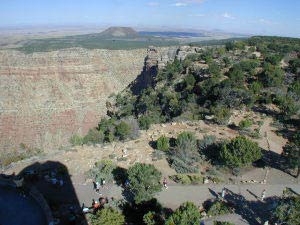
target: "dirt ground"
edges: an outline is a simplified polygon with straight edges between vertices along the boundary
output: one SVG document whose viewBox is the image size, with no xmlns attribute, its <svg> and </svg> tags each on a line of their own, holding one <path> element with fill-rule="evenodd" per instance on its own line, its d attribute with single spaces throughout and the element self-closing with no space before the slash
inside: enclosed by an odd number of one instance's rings
<svg viewBox="0 0 300 225">
<path fill-rule="evenodd" d="M 13 164 L 4 172 L 8 174 L 15 172 L 17 173 L 27 166 L 34 162 L 57 161 L 63 163 L 68 169 L 70 174 L 74 175 L 83 174 L 94 166 L 95 162 L 104 159 L 111 159 L 117 163 L 121 167 L 127 168 L 137 162 L 153 164 L 162 172 L 164 176 L 172 175 L 176 173 L 168 164 L 165 159 L 154 161 L 152 159 L 152 154 L 154 150 L 150 145 L 150 142 L 156 140 L 162 135 L 175 138 L 181 131 L 189 131 L 194 132 L 197 138 L 202 139 L 204 135 L 213 135 L 220 139 L 231 139 L 240 134 L 237 130 L 231 129 L 225 126 L 219 126 L 215 124 L 211 124 L 200 120 L 201 121 L 169 123 L 157 125 L 153 125 L 148 131 L 141 131 L 140 137 L 137 139 L 124 142 L 115 142 L 106 145 L 82 146 L 71 147 L 67 150 L 58 150 L 40 157 L 36 157 Z M 252 112 L 246 112 L 234 111 L 233 115 L 231 119 L 231 123 L 238 124 L 243 118 L 250 118 L 254 121 L 263 121 L 260 130 L 261 139 L 252 139 L 257 142 L 258 142 L 259 146 L 266 150 L 270 150 L 280 154 L 284 145 L 286 144 L 287 140 L 276 134 L 276 128 L 271 126 L 273 120 L 269 117 L 264 117 L 260 114 L 256 114 Z M 124 153 L 124 149 L 126 149 L 126 157 L 123 157 Z M 256 173 L 261 174 L 257 171 L 253 173 L 253 177 Z"/>
</svg>

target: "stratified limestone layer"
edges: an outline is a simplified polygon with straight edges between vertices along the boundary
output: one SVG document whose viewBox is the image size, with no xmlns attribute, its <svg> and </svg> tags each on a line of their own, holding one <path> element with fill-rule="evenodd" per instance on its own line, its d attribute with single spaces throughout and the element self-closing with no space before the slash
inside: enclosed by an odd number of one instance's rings
<svg viewBox="0 0 300 225">
<path fill-rule="evenodd" d="M 106 114 L 105 102 L 112 93 L 118 93 L 134 80 L 142 71 L 147 53 L 146 49 L 126 51 L 116 50 L 89 50 L 76 48 L 50 52 L 26 54 L 16 51 L 0 51 L 0 151 L 18 147 L 20 143 L 33 147 L 49 149 L 65 145 L 68 141 L 72 134 L 85 134 L 89 128 L 96 126 L 101 117 Z"/>
</svg>

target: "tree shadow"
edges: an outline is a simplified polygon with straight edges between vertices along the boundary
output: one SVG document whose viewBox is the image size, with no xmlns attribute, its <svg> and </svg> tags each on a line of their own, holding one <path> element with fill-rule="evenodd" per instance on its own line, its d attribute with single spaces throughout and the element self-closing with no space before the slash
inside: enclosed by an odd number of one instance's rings
<svg viewBox="0 0 300 225">
<path fill-rule="evenodd" d="M 172 212 L 168 209 L 166 209 L 161 206 L 161 204 L 157 201 L 158 200 L 154 198 L 150 200 L 142 202 L 143 203 L 137 204 L 128 202 L 124 207 L 123 210 L 127 223 L 138 224 L 144 224 L 143 220 L 143 216 L 150 211 L 155 213 L 156 215 L 156 219 L 155 217 L 156 223 L 158 225 L 163 224 L 163 220 L 162 216 Z"/>
<path fill-rule="evenodd" d="M 227 193 L 225 197 L 226 202 L 230 205 L 235 209 L 235 213 L 241 215 L 243 219 L 247 220 L 250 225 L 256 225 L 261 224 L 268 220 L 272 217 L 272 213 L 276 207 L 280 198 L 278 197 L 271 197 L 267 198 L 263 201 L 258 200 L 256 201 L 250 201 L 246 200 L 244 196 L 235 193 L 227 189 Z"/>
<path fill-rule="evenodd" d="M 259 200 L 259 197 L 248 189 L 247 188 L 247 192 L 257 199 Z"/>
<path fill-rule="evenodd" d="M 259 167 L 268 167 L 276 169 L 281 171 L 291 176 L 295 177 L 295 176 L 290 170 L 286 159 L 284 156 L 273 151 L 270 151 L 262 150 L 263 155 L 262 159 L 256 162 L 255 165 Z"/>
<path fill-rule="evenodd" d="M 67 167 L 59 162 L 49 161 L 43 163 L 35 163 L 23 169 L 16 177 L 22 178 L 24 180 L 24 184 L 21 189 L 25 192 L 28 193 L 27 189 L 35 190 L 35 195 L 40 197 L 34 199 L 40 207 L 46 216 L 47 224 L 52 224 L 49 222 L 57 222 L 54 224 L 81 224 L 86 225 L 88 224 L 85 217 L 82 212 L 81 206 L 75 190 L 71 180 L 71 176 L 68 171 Z M 15 213 L 17 217 L 22 217 L 22 213 L 27 213 L 22 211 L 16 211 Z M 19 224 L 26 225 L 26 221 Z M 2 223 L 0 217 L 0 224 L 5 225 L 5 223 Z M 14 205 L 14 202 L 8 203 Z M 30 225 L 34 223 L 29 222 Z"/>
<path fill-rule="evenodd" d="M 151 148 L 156 149 L 157 149 L 157 141 L 149 141 L 148 143 Z"/>
<path fill-rule="evenodd" d="M 209 192 L 216 198 L 219 198 L 220 197 L 219 194 L 212 190 L 213 189 L 208 188 Z"/>
<path fill-rule="evenodd" d="M 127 173 L 127 169 L 119 167 L 115 168 L 117 169 L 114 169 L 112 173 L 115 181 L 116 181 L 116 184 L 120 186 L 124 185 L 126 181 L 128 176 Z"/>
</svg>

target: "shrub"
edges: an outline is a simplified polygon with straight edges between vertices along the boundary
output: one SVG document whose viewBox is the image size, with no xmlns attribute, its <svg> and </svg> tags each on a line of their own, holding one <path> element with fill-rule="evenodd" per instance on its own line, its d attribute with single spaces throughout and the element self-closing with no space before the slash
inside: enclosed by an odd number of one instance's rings
<svg viewBox="0 0 300 225">
<path fill-rule="evenodd" d="M 285 193 L 288 195 L 286 196 L 280 200 L 278 205 L 273 213 L 276 219 L 280 221 L 281 223 L 282 224 L 297 225 L 299 224 L 300 212 L 300 197 L 295 195 L 291 193 Z"/>
<path fill-rule="evenodd" d="M 123 120 L 124 122 L 128 124 L 130 128 L 130 132 L 128 136 L 129 139 L 135 139 L 139 137 L 140 133 L 139 125 L 138 120 L 131 116 Z"/>
<path fill-rule="evenodd" d="M 231 113 L 229 108 L 222 106 L 218 106 L 220 107 L 215 107 L 211 108 L 211 112 L 213 113 L 214 117 L 214 119 L 213 119 L 217 124 L 224 125 L 228 124 L 229 118 L 230 120 Z"/>
<path fill-rule="evenodd" d="M 176 175 L 170 176 L 170 180 L 171 179 L 177 183 L 184 184 L 184 185 L 195 184 L 202 184 L 203 182 L 203 177 L 199 175 L 192 175 L 182 174 L 178 174 Z"/>
<path fill-rule="evenodd" d="M 221 201 L 217 201 L 213 202 L 211 206 L 209 208 L 207 212 L 207 215 L 212 216 L 217 216 L 231 213 L 232 212 L 231 208 L 227 206 L 225 202 Z"/>
<path fill-rule="evenodd" d="M 140 128 L 143 130 L 148 130 L 150 127 L 152 122 L 151 117 L 147 116 L 141 116 L 138 120 Z"/>
<path fill-rule="evenodd" d="M 198 151 L 197 152 L 196 138 L 194 134 L 190 132 L 183 132 L 178 135 L 176 142 L 176 146 L 175 151 L 174 151 L 172 156 L 170 156 L 169 160 L 170 166 L 176 170 L 176 172 L 181 173 L 193 173 L 198 172 L 198 169 L 196 164 L 200 159 L 200 157 Z"/>
<path fill-rule="evenodd" d="M 164 136 L 159 137 L 156 143 L 156 146 L 158 150 L 163 151 L 168 151 L 170 146 L 169 145 L 169 138 L 163 135 Z"/>
<path fill-rule="evenodd" d="M 196 149 L 197 143 L 196 138 L 194 134 L 190 132 L 181 132 L 177 137 L 176 142 L 176 146 L 177 150 L 182 150 L 186 151 L 188 150 L 195 151 Z"/>
<path fill-rule="evenodd" d="M 117 125 L 116 126 L 116 130 L 115 134 L 120 140 L 124 140 L 128 138 L 131 132 L 131 128 L 126 122 L 122 121 Z"/>
<path fill-rule="evenodd" d="M 178 173 L 195 173 L 199 172 L 199 170 L 197 166 L 195 165 L 182 160 L 182 159 L 173 156 L 169 159 L 170 163 L 170 166 Z"/>
<path fill-rule="evenodd" d="M 84 140 L 83 137 L 80 136 L 76 134 L 77 135 L 73 135 L 70 139 L 70 143 L 74 146 L 82 145 L 84 144 Z"/>
<path fill-rule="evenodd" d="M 200 217 L 200 213 L 197 207 L 191 202 L 185 202 L 187 203 L 183 203 L 172 215 L 166 220 L 165 225 L 175 225 L 173 224 L 180 225 L 198 225 L 199 223 Z"/>
<path fill-rule="evenodd" d="M 213 144 L 216 143 L 216 136 L 212 135 L 204 135 L 203 139 L 199 141 L 198 142 L 198 146 L 201 152 L 202 151 L 203 151 Z"/>
<path fill-rule="evenodd" d="M 224 143 L 221 148 L 220 151 L 220 160 L 226 165 L 232 168 L 237 167 L 243 167 L 248 165 L 255 161 L 256 161 L 262 157 L 262 153 L 260 148 L 257 143 L 250 140 L 243 136 L 239 136 L 232 140 L 228 143 Z"/>
<path fill-rule="evenodd" d="M 104 179 L 107 183 L 113 182 L 114 178 L 113 171 L 118 167 L 110 160 L 102 160 L 100 161 L 95 163 L 95 165 L 88 173 L 90 177 L 96 181 L 100 182 Z"/>
<path fill-rule="evenodd" d="M 143 222 L 147 225 L 156 225 L 156 219 L 155 221 L 156 213 L 151 211 L 149 212 L 143 216 Z"/>
<path fill-rule="evenodd" d="M 243 130 L 243 129 L 247 129 L 251 127 L 253 123 L 252 122 L 251 120 L 247 119 L 240 121 L 239 124 L 239 128 Z"/>
<path fill-rule="evenodd" d="M 219 77 L 220 75 L 220 68 L 218 64 L 214 62 L 213 62 L 209 64 L 209 71 L 212 76 Z"/>
<path fill-rule="evenodd" d="M 30 148 L 24 145 L 24 147 L 23 148 L 19 150 L 1 151 L 0 152 L 0 168 L 3 167 L 10 165 L 11 163 L 20 161 L 31 157 L 36 156 L 42 153 L 42 150 L 37 148 Z"/>
<path fill-rule="evenodd" d="M 91 216 L 91 220 L 93 225 L 123 225 L 125 222 L 125 217 L 120 213 L 118 211 L 111 208 L 105 208 L 99 211 L 98 211 L 96 215 Z"/>
<path fill-rule="evenodd" d="M 184 80 L 187 87 L 194 87 L 196 81 L 193 75 L 190 74 L 186 76 Z"/>
<path fill-rule="evenodd" d="M 128 169 L 128 177 L 130 181 L 130 189 L 134 195 L 134 199 L 137 204 L 143 202 L 143 201 L 147 201 L 153 198 L 153 195 L 161 190 L 161 185 L 160 181 L 162 176 L 161 172 L 156 169 L 153 165 L 144 164 L 140 163 L 136 163 L 136 164 Z"/>
<path fill-rule="evenodd" d="M 88 133 L 83 139 L 83 143 L 86 144 L 92 144 L 103 143 L 104 139 L 104 135 L 102 131 L 97 131 L 99 130 L 92 128 L 94 129 L 90 129 Z"/>
</svg>

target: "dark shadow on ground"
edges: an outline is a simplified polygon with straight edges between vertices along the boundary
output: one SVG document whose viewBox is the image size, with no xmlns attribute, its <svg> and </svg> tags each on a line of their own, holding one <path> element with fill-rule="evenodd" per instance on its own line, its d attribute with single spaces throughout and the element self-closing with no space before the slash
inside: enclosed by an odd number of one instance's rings
<svg viewBox="0 0 300 225">
<path fill-rule="evenodd" d="M 219 194 L 212 190 L 213 189 L 208 188 L 210 193 L 216 198 L 219 198 Z"/>
<path fill-rule="evenodd" d="M 157 76 L 157 72 L 158 72 L 157 66 L 148 67 L 146 63 L 147 59 L 148 61 L 148 55 L 145 59 L 143 70 L 137 77 L 129 86 L 129 87 L 131 91 L 134 95 L 138 95 L 142 93 L 143 90 L 148 88 L 149 87 L 153 87 L 155 83 L 155 77 Z"/>
<path fill-rule="evenodd" d="M 243 219 L 244 219 L 248 221 L 250 225 L 254 225 L 263 224 L 265 221 L 270 220 L 271 216 L 272 218 L 272 213 L 276 207 L 280 198 L 278 197 L 271 197 L 267 198 L 263 201 L 259 200 L 255 201 L 247 201 L 242 195 L 238 194 L 235 193 L 227 189 L 227 193 L 225 197 L 225 201 L 232 207 L 234 208 L 236 214 L 242 215 Z"/>
<path fill-rule="evenodd" d="M 163 225 L 163 215 L 170 215 L 171 212 L 170 209 L 164 208 L 161 205 L 157 200 L 157 199 L 154 198 L 150 200 L 143 202 L 139 204 L 131 203 L 128 202 L 123 208 L 123 212 L 126 218 L 126 221 L 130 224 L 144 224 L 143 221 L 143 216 L 150 211 L 155 213 L 156 214 L 154 217 L 157 225 Z"/>
<path fill-rule="evenodd" d="M 256 162 L 255 161 L 255 166 L 260 167 L 268 167 L 276 169 L 286 173 L 287 174 L 291 176 L 295 177 L 295 176 L 289 167 L 286 159 L 284 156 L 273 151 L 269 151 L 263 150 L 262 149 L 263 155 L 262 159 Z"/>
<path fill-rule="evenodd" d="M 248 189 L 247 188 L 248 193 L 249 193 L 254 197 L 259 200 L 259 197 Z"/>
<path fill-rule="evenodd" d="M 71 176 L 68 171 L 67 167 L 59 162 L 49 161 L 41 164 L 39 163 L 35 163 L 23 169 L 19 174 L 20 176 L 24 177 L 25 183 L 29 186 L 35 186 L 38 190 L 44 197 L 51 209 L 53 217 L 61 221 L 57 224 L 66 225 L 64 224 L 81 225 L 86 225 L 88 224 L 82 212 L 81 206 L 77 196 L 71 180 Z"/>
</svg>

